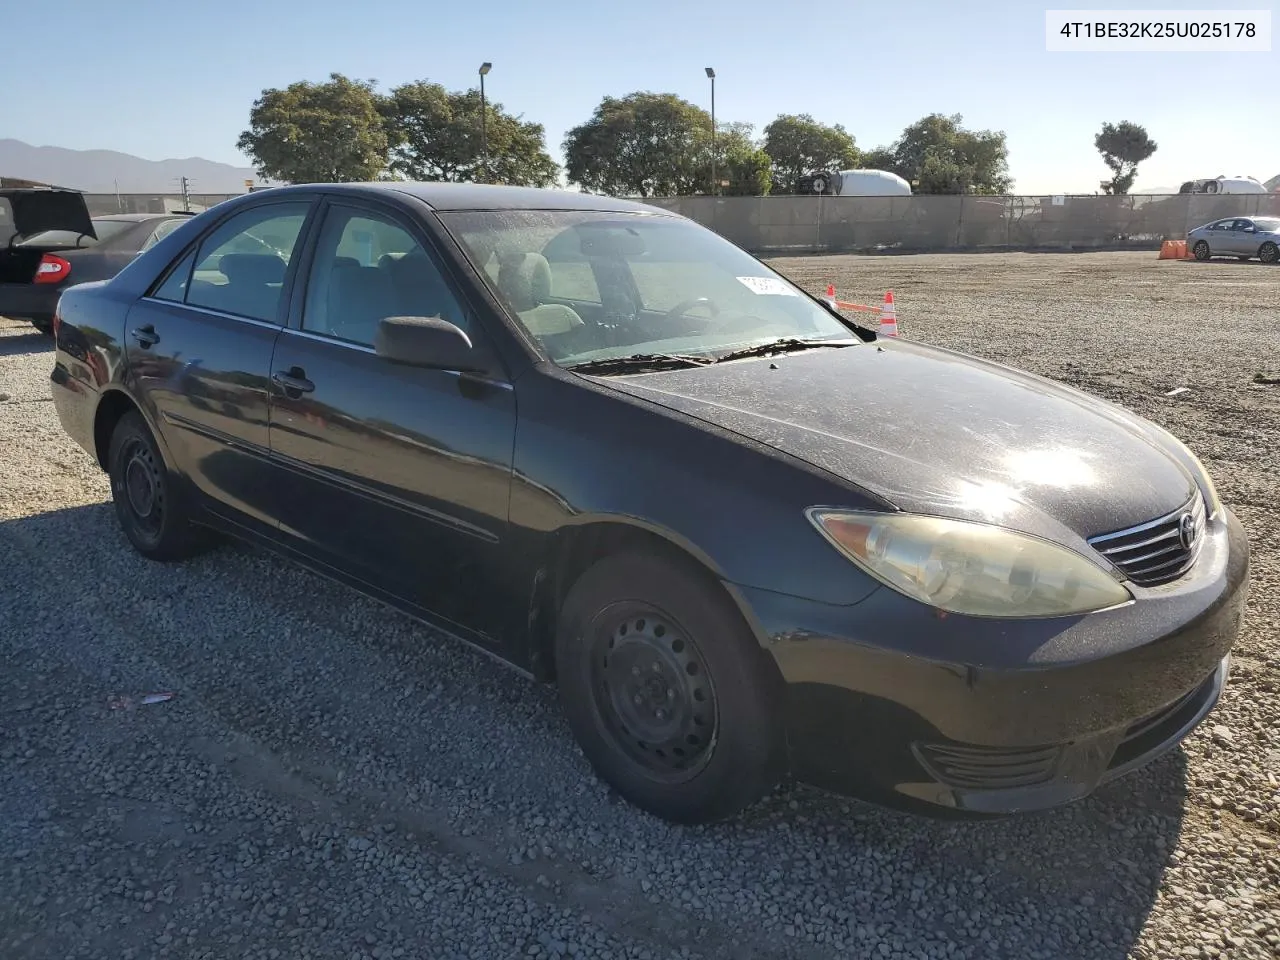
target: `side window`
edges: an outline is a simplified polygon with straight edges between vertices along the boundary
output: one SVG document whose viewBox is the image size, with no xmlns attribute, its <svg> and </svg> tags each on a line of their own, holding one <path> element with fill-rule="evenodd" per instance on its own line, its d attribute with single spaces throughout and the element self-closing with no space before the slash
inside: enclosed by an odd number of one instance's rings
<svg viewBox="0 0 1280 960">
<path fill-rule="evenodd" d="M 302 329 L 360 344 L 372 346 L 379 321 L 390 316 L 439 317 L 468 330 L 467 316 L 431 257 L 405 228 L 375 213 L 335 206 L 326 215 L 317 243 L 303 307 Z"/>
<path fill-rule="evenodd" d="M 184 257 L 155 290 L 152 296 L 157 299 L 182 303 L 184 300 L 195 257 L 195 250 Z"/>
<path fill-rule="evenodd" d="M 237 214 L 213 231 L 200 245 L 186 297 L 186 303 L 262 321 L 277 322 L 285 274 L 309 208 L 308 202 L 263 205 Z"/>
<path fill-rule="evenodd" d="M 1213 225 L 1212 230 L 1229 231 L 1232 229 L 1234 221 L 1232 220 L 1226 220 L 1217 222 Z"/>
<path fill-rule="evenodd" d="M 1245 231 L 1250 230 L 1253 226 L 1252 221 L 1245 219 L 1237 219 L 1234 223 L 1233 230 L 1238 231 Z"/>
</svg>

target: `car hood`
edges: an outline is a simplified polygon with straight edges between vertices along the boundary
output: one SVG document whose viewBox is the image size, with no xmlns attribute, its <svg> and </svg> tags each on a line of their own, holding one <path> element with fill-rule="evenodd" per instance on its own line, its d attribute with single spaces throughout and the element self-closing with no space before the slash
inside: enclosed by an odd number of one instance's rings
<svg viewBox="0 0 1280 960">
<path fill-rule="evenodd" d="M 0 200 L 7 201 L 12 217 L 12 226 L 15 238 L 25 237 L 48 230 L 69 231 L 96 239 L 96 235 L 83 193 L 71 190 L 32 188 L 0 190 Z"/>
<path fill-rule="evenodd" d="M 653 402 L 778 449 L 879 496 L 904 511 L 996 523 L 1069 544 L 1151 520 L 1183 506 L 1197 488 L 1192 474 L 1163 448 L 1169 437 L 1160 428 L 1105 402 L 1047 380 L 967 356 L 904 341 L 880 341 L 884 345 L 866 344 L 664 372 L 592 378 L 634 397 Z"/>
</svg>

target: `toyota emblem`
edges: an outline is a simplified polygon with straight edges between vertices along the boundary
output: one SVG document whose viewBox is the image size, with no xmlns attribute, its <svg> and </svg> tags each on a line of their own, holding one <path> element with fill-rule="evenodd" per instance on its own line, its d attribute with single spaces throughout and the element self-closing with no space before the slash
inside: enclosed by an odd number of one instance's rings
<svg viewBox="0 0 1280 960">
<path fill-rule="evenodd" d="M 1180 543 L 1185 550 L 1191 550 L 1195 543 L 1197 532 L 1197 526 L 1195 518 L 1192 513 L 1186 513 L 1180 518 L 1178 531 Z"/>
</svg>

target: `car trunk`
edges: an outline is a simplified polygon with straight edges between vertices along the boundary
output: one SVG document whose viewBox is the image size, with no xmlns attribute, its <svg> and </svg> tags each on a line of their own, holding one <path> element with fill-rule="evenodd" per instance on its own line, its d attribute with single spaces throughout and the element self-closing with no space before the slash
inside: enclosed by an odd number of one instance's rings
<svg viewBox="0 0 1280 960">
<path fill-rule="evenodd" d="M 96 233 L 82 194 L 76 191 L 38 188 L 0 190 L 0 236 L 7 236 L 4 247 L 0 247 L 0 284 L 31 284 L 44 254 L 77 247 L 80 237 L 96 238 Z M 64 232 L 67 241 L 22 243 L 23 239 L 55 231 Z"/>
</svg>

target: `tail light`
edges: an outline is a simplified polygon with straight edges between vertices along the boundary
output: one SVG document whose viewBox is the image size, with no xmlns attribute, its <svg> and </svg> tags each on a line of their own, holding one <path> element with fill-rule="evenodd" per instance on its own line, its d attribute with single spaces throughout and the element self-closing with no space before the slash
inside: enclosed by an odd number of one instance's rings
<svg viewBox="0 0 1280 960">
<path fill-rule="evenodd" d="M 66 279 L 71 271 L 71 263 L 65 259 L 54 255 L 45 253 L 38 266 L 33 280 L 34 284 L 56 284 Z"/>
</svg>

